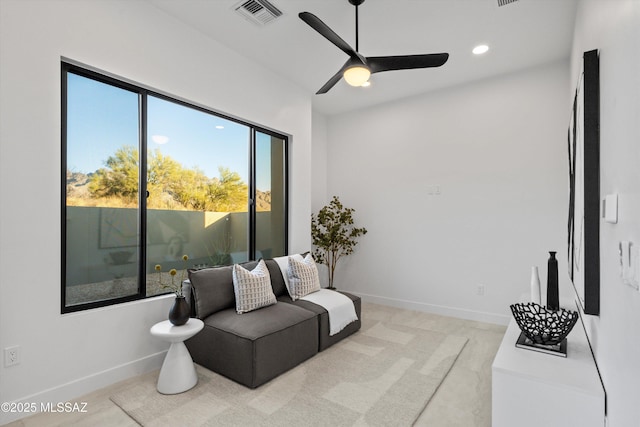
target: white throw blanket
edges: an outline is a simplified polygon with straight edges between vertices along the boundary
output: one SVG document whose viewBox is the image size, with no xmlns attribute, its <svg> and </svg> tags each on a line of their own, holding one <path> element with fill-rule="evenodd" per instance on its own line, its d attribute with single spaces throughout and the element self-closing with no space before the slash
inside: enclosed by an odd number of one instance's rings
<svg viewBox="0 0 640 427">
<path fill-rule="evenodd" d="M 299 299 L 320 305 L 328 311 L 330 330 L 330 336 L 337 334 L 348 325 L 358 319 L 353 302 L 350 298 L 338 292 L 326 289 L 320 289 L 320 290 L 307 295 Z"/>
</svg>

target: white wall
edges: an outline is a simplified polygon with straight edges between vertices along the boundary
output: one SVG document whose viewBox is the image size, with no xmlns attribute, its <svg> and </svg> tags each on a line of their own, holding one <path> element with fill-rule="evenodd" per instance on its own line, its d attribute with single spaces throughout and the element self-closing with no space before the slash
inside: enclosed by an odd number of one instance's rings
<svg viewBox="0 0 640 427">
<path fill-rule="evenodd" d="M 373 301 L 474 319 L 505 323 L 509 315 L 509 306 L 529 290 L 530 266 L 539 265 L 542 282 L 546 283 L 548 250 L 558 250 L 563 292 L 570 291 L 566 276 L 565 252 L 568 180 L 566 130 L 569 116 L 568 63 L 562 62 L 474 83 L 348 114 L 330 117 L 328 124 L 328 196 L 338 195 L 346 206 L 355 208 L 356 225 L 366 227 L 369 233 L 361 238 L 354 254 L 346 259 L 336 275 L 336 286 L 354 291 Z M 428 186 L 440 186 L 441 195 L 428 195 Z M 478 296 L 476 292 L 478 284 L 485 285 L 485 296 Z"/>
<path fill-rule="evenodd" d="M 311 100 L 302 90 L 173 19 L 144 1 L 55 1 L 1 0 L 0 12 L 0 261 L 0 349 L 19 344 L 21 364 L 8 368 L 0 367 L 0 401 L 52 402 L 63 401 L 134 374 L 159 367 L 167 344 L 150 337 L 149 327 L 167 316 L 172 297 L 164 297 L 68 315 L 60 315 L 61 224 L 60 61 L 62 55 L 219 111 L 292 135 L 290 157 L 290 250 L 296 251 L 308 250 L 309 244 L 311 201 Z M 0 424 L 14 418 L 16 414 L 2 414 Z"/>
<path fill-rule="evenodd" d="M 578 77 L 583 52 L 598 48 L 600 55 L 600 188 L 601 196 L 614 193 L 619 195 L 618 224 L 600 223 L 601 288 L 601 307 L 599 316 L 585 316 L 590 338 L 607 394 L 609 427 L 637 426 L 640 416 L 640 292 L 622 284 L 619 273 L 618 242 L 625 240 L 640 246 L 640 2 L 636 0 L 619 0 L 611 1 L 590 0 L 581 2 L 578 9 L 571 62 L 571 75 L 569 91 L 574 92 Z"/>
<path fill-rule="evenodd" d="M 327 147 L 328 143 L 327 138 L 327 117 L 320 113 L 314 111 L 312 117 L 312 196 L 311 205 L 313 214 L 317 212 L 328 203 L 327 196 Z"/>
<path fill-rule="evenodd" d="M 312 213 L 317 214 L 318 211 L 329 202 L 329 198 L 327 194 L 327 163 L 328 137 L 327 133 L 328 129 L 328 120 L 326 116 L 314 110 L 312 117 L 312 199 L 311 201 Z M 317 264 L 319 270 L 321 286 L 328 287 L 328 270 L 326 266 L 321 264 Z"/>
</svg>

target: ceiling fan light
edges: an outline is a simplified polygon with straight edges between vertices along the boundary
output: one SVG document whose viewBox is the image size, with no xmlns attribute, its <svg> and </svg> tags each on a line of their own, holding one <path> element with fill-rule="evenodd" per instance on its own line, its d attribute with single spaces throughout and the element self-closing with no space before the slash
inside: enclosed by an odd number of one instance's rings
<svg viewBox="0 0 640 427">
<path fill-rule="evenodd" d="M 357 65 L 347 68 L 344 72 L 343 77 L 349 85 L 357 87 L 361 86 L 368 81 L 371 74 L 369 69 L 362 65 Z"/>
</svg>

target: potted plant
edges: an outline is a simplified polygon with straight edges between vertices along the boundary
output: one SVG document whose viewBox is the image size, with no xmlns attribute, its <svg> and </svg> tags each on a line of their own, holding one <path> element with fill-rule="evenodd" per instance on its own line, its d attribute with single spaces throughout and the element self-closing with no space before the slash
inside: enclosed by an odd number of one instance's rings
<svg viewBox="0 0 640 427">
<path fill-rule="evenodd" d="M 169 289 L 174 293 L 176 297 L 173 305 L 169 312 L 169 321 L 176 326 L 184 325 L 188 321 L 190 314 L 190 308 L 183 294 L 182 283 L 184 281 L 188 257 L 187 255 L 183 255 L 182 259 L 185 265 L 180 279 L 178 283 L 175 283 L 175 276 L 177 275 L 177 271 L 175 268 L 170 270 L 169 273 L 171 279 L 170 283 L 166 284 L 162 283 L 162 268 L 160 264 L 155 265 L 155 269 L 158 274 L 158 280 L 162 289 Z"/>
<path fill-rule="evenodd" d="M 333 196 L 331 202 L 320 210 L 317 215 L 312 214 L 311 225 L 312 243 L 316 248 L 313 255 L 316 261 L 328 266 L 329 289 L 335 289 L 334 284 L 334 278 L 336 266 L 339 260 L 344 256 L 351 254 L 357 244 L 357 238 L 367 233 L 367 229 L 354 227 L 353 213 L 355 209 L 344 207 L 337 196 Z"/>
</svg>

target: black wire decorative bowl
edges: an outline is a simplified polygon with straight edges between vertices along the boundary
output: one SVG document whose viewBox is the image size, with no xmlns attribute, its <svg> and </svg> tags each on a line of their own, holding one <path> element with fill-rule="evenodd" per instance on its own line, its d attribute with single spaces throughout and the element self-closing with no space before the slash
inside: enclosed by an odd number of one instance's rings
<svg viewBox="0 0 640 427">
<path fill-rule="evenodd" d="M 533 343 L 541 345 L 555 345 L 561 343 L 571 331 L 579 317 L 577 312 L 561 309 L 557 311 L 553 311 L 532 302 L 528 303 L 517 303 L 510 306 L 512 313 L 519 327 L 526 337 L 530 339 Z"/>
</svg>

